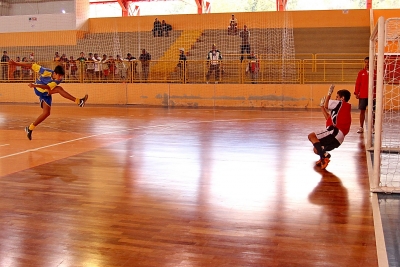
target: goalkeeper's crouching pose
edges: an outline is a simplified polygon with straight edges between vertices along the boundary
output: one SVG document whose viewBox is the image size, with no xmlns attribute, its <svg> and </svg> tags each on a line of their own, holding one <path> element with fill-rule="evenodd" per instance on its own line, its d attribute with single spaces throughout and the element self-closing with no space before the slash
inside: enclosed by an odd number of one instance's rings
<svg viewBox="0 0 400 267">
<path fill-rule="evenodd" d="M 321 169 L 325 169 L 330 161 L 331 155 L 326 151 L 330 151 L 340 146 L 344 140 L 344 138 L 349 132 L 351 124 L 351 104 L 347 103 L 350 100 L 351 94 L 348 90 L 344 89 L 337 91 L 336 98 L 335 100 L 330 100 L 335 86 L 331 85 L 326 96 L 323 97 L 320 102 L 321 110 L 326 120 L 326 128 L 322 130 L 313 132 L 308 135 L 308 138 L 313 145 L 314 153 L 320 156 L 320 158 L 316 163 L 316 165 L 321 167 Z"/>
<path fill-rule="evenodd" d="M 86 95 L 82 98 L 77 98 L 73 96 L 66 91 L 59 85 L 62 81 L 65 74 L 65 72 L 62 66 L 56 66 L 54 70 L 48 69 L 41 66 L 35 63 L 15 62 L 10 59 L 9 64 L 17 66 L 28 67 L 38 74 L 38 77 L 35 83 L 29 83 L 28 86 L 34 89 L 35 94 L 39 97 L 40 105 L 42 109 L 42 113 L 39 115 L 35 121 L 25 128 L 25 131 L 29 140 L 33 139 L 32 138 L 32 133 L 35 127 L 45 120 L 49 115 L 50 117 L 52 102 L 52 95 L 57 93 L 61 95 L 61 96 L 74 102 L 80 107 L 84 107 L 85 104 L 88 98 L 88 95 Z"/>
</svg>

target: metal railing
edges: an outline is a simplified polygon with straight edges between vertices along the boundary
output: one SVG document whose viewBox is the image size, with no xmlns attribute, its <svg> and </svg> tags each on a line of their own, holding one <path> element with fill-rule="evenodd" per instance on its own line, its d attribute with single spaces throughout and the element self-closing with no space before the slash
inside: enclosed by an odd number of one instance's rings
<svg viewBox="0 0 400 267">
<path fill-rule="evenodd" d="M 280 83 L 291 84 L 330 83 L 353 83 L 359 70 L 363 68 L 363 56 L 356 59 L 346 58 L 336 59 L 327 58 L 321 59 L 316 56 L 310 58 L 286 60 L 280 59 L 269 59 L 262 55 L 257 64 L 257 71 L 253 73 L 250 64 L 255 62 L 245 58 L 242 62 L 238 59 L 220 61 L 218 65 L 211 68 L 209 62 L 203 60 L 171 61 L 164 61 L 152 60 L 144 64 L 139 61 L 126 61 L 122 62 L 93 64 L 93 62 L 77 62 L 75 66 L 68 63 L 62 63 L 66 73 L 63 82 L 72 83 L 159 83 L 216 83 L 239 84 L 257 83 L 272 84 Z M 0 70 L 0 82 L 27 82 L 34 81 L 36 75 L 28 68 L 18 67 L 2 62 Z M 41 66 L 53 69 L 57 63 L 52 62 L 38 62 Z"/>
</svg>

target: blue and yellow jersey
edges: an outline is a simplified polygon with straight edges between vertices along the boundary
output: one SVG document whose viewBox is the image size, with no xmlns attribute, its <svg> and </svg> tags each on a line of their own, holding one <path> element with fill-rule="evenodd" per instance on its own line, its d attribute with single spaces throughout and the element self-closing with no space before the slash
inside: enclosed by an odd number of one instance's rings
<svg viewBox="0 0 400 267">
<path fill-rule="evenodd" d="M 33 62 L 32 66 L 32 70 L 37 73 L 39 74 L 39 75 L 36 81 L 36 84 L 47 85 L 50 87 L 50 90 L 54 89 L 57 86 L 63 81 L 61 80 L 55 80 L 52 78 L 53 70 L 46 68 L 43 67 Z M 34 88 L 38 91 L 44 93 L 49 91 L 46 89 L 36 88 Z"/>
</svg>

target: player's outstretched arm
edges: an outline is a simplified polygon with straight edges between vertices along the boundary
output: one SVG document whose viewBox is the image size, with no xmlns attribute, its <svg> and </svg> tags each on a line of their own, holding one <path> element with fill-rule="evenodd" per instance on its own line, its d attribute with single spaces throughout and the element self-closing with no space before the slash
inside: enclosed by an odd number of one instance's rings
<svg viewBox="0 0 400 267">
<path fill-rule="evenodd" d="M 38 84 L 30 83 L 27 85 L 31 88 L 35 87 L 38 88 L 45 89 L 49 90 L 50 88 L 50 86 L 46 84 Z"/>
<path fill-rule="evenodd" d="M 29 66 L 27 67 L 32 67 L 32 64 L 34 63 L 28 62 L 16 62 L 12 60 L 11 60 L 7 63 L 9 63 L 9 65 L 21 66 L 24 67 Z"/>
</svg>

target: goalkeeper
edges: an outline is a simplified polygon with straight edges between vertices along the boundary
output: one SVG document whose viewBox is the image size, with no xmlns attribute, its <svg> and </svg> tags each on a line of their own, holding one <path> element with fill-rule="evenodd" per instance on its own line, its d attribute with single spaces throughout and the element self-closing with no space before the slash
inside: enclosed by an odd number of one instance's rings
<svg viewBox="0 0 400 267">
<path fill-rule="evenodd" d="M 336 98 L 335 100 L 330 100 L 335 86 L 331 85 L 328 91 L 328 94 L 322 98 L 320 104 L 321 110 L 326 120 L 326 128 L 322 130 L 310 133 L 308 138 L 314 147 L 314 153 L 320 156 L 320 158 L 316 163 L 316 165 L 321 167 L 321 169 L 325 169 L 330 161 L 331 155 L 327 152 L 339 147 L 344 140 L 344 138 L 349 132 L 351 124 L 351 104 L 347 103 L 350 100 L 351 94 L 348 90 L 344 89 L 337 91 Z"/>
<path fill-rule="evenodd" d="M 10 59 L 9 64 L 19 66 L 25 67 L 29 67 L 39 75 L 35 83 L 29 83 L 28 86 L 34 89 L 35 94 L 39 97 L 42 112 L 33 123 L 30 124 L 30 126 L 25 127 L 25 131 L 29 140 L 33 139 L 32 138 L 32 133 L 35 127 L 45 120 L 50 115 L 52 103 L 52 95 L 57 93 L 61 95 L 61 96 L 74 102 L 80 107 L 84 106 L 88 98 L 88 95 L 86 95 L 82 98 L 76 98 L 63 89 L 59 84 L 61 83 L 63 78 L 65 74 L 63 67 L 59 65 L 53 70 L 45 68 L 35 63 L 29 63 L 15 62 Z"/>
</svg>

